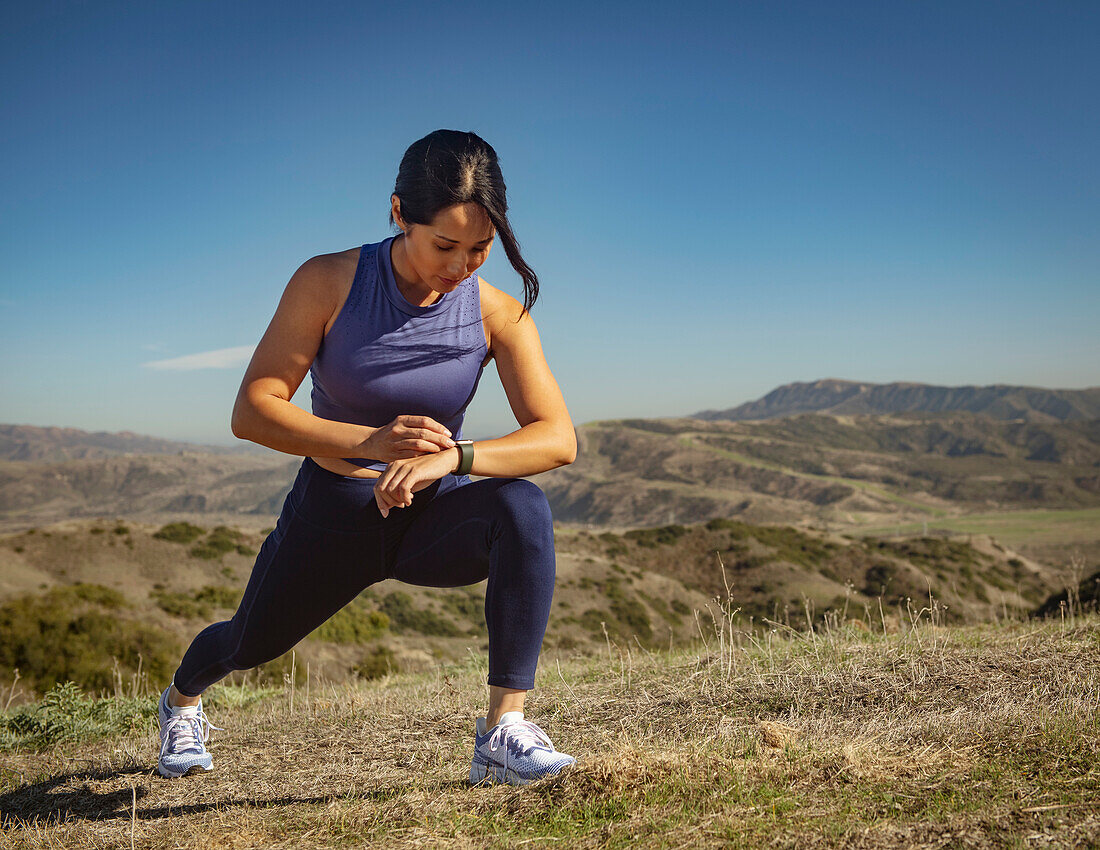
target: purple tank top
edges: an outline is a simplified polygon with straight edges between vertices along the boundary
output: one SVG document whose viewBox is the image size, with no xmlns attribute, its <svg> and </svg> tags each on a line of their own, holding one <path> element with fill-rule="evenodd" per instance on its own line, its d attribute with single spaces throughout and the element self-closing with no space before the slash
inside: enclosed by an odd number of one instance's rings
<svg viewBox="0 0 1100 850">
<path fill-rule="evenodd" d="M 455 440 L 460 439 L 465 411 L 477 388 L 487 350 L 481 314 L 478 278 L 475 273 L 460 282 L 457 288 L 424 307 L 411 304 L 396 287 L 390 253 L 393 238 L 362 246 L 352 288 L 336 320 L 323 340 L 310 369 L 313 385 L 311 396 L 313 414 L 321 418 L 375 427 L 386 425 L 400 414 L 428 415 L 448 428 Z M 386 462 L 367 458 L 344 458 L 359 467 L 384 471 Z"/>
</svg>

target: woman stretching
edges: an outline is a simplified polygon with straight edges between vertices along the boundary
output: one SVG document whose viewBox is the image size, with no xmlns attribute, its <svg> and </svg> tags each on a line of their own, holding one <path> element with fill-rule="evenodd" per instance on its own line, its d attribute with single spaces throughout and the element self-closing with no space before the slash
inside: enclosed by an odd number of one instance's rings
<svg viewBox="0 0 1100 850">
<path fill-rule="evenodd" d="M 432 588 L 468 585 L 487 579 L 485 610 L 489 641 L 488 712 L 476 720 L 470 782 L 526 783 L 558 772 L 575 759 L 556 751 L 543 730 L 523 717 L 525 695 L 532 686 L 555 583 L 555 558 L 551 511 L 540 488 L 521 478 L 573 462 L 576 454 L 575 433 L 562 394 L 546 362 L 529 310 L 538 295 L 538 279 L 522 257 L 507 217 L 505 186 L 494 149 L 474 134 L 439 129 L 410 146 L 402 160 L 391 201 L 391 222 L 402 232 L 375 244 L 311 258 L 294 273 L 245 374 L 231 418 L 234 436 L 304 458 L 275 528 L 263 543 L 238 609 L 231 620 L 210 625 L 195 637 L 160 702 L 160 774 L 175 778 L 213 768 L 205 745 L 210 727 L 200 704 L 203 691 L 232 671 L 251 668 L 284 654 L 371 584 L 390 578 Z M 473 442 L 460 439 L 464 414 L 489 359 L 493 359 L 519 428 L 502 438 Z M 484 282 L 476 273 L 497 237 L 524 284 L 524 304 Z M 290 403 L 308 369 L 312 377 L 312 415 Z"/>
</svg>

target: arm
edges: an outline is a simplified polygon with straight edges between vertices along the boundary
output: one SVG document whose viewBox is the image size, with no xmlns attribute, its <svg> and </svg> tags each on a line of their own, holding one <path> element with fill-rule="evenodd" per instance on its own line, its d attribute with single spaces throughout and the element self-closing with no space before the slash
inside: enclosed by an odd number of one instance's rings
<svg viewBox="0 0 1100 850">
<path fill-rule="evenodd" d="M 560 389 L 547 364 L 535 325 L 529 314 L 520 317 L 521 305 L 513 298 L 490 287 L 492 308 L 487 311 L 491 330 L 492 348 L 503 387 L 520 428 L 504 437 L 476 442 L 471 474 L 493 477 L 521 477 L 535 474 L 574 462 L 577 450 L 575 431 Z M 379 508 L 385 516 L 391 507 L 403 507 L 411 504 L 412 494 L 456 468 L 459 460 L 458 450 L 451 448 L 432 456 L 391 463 L 375 484 L 374 493 Z"/>
<path fill-rule="evenodd" d="M 382 429 L 322 419 L 296 406 L 290 401 L 312 364 L 323 339 L 326 325 L 335 311 L 342 265 L 337 255 L 324 255 L 307 260 L 294 274 L 286 288 L 275 313 L 248 366 L 233 408 L 231 427 L 234 435 L 288 454 L 322 457 L 369 457 L 386 460 L 438 451 L 450 442 L 441 425 L 426 417 L 400 417 Z"/>
<path fill-rule="evenodd" d="M 572 463 L 575 459 L 577 450 L 575 431 L 561 391 L 546 361 L 534 321 L 528 313 L 520 317 L 521 307 L 519 302 L 503 293 L 498 293 L 499 310 L 504 316 L 492 331 L 492 346 L 501 382 L 520 429 L 502 437 L 476 442 L 471 474 L 498 477 L 524 477 Z M 457 466 L 458 452 L 450 449 Z"/>
</svg>

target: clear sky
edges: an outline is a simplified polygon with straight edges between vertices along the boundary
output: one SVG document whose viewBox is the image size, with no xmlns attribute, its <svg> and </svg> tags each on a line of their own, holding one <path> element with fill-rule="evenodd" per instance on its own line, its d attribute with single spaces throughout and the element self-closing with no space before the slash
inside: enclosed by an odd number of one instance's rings
<svg viewBox="0 0 1100 850">
<path fill-rule="evenodd" d="M 876 382 L 901 380 L 953 385 L 1003 383 L 1069 388 L 1100 385 L 1100 6 L 1093 2 L 643 3 L 497 3 L 57 2 L 5 3 L 0 22 L 2 218 L 0 255 L 0 422 L 121 430 L 213 443 L 231 443 L 230 410 L 245 367 L 293 270 L 310 257 L 389 236 L 388 203 L 400 157 L 409 143 L 438 127 L 475 130 L 497 148 L 508 184 L 513 225 L 543 286 L 533 317 L 575 420 L 683 415 L 751 400 L 784 383 L 830 377 Z M 516 427 L 491 367 L 467 416 L 467 436 L 490 437 Z M 481 276 L 521 298 L 521 284 L 498 247 Z M 308 375 L 294 400 L 308 410 Z"/>
</svg>

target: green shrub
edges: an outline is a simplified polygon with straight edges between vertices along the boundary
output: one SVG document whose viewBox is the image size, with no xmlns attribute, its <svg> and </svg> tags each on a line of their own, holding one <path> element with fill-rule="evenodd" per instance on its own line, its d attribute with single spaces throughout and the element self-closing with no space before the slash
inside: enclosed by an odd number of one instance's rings
<svg viewBox="0 0 1100 850">
<path fill-rule="evenodd" d="M 642 603 L 636 598 L 631 595 L 611 602 L 611 610 L 615 617 L 615 631 L 623 637 L 628 639 L 635 634 L 642 643 L 649 643 L 653 637 L 652 629 L 648 615 Z"/>
<path fill-rule="evenodd" d="M 7 712 L 0 713 L 0 751 L 22 748 L 43 749 L 56 743 L 85 741 L 93 738 L 122 735 L 144 729 L 154 720 L 156 712 L 156 700 L 150 697 L 113 697 L 94 699 L 83 693 L 74 682 L 67 682 L 55 686 L 46 693 L 40 704 L 22 706 Z"/>
<path fill-rule="evenodd" d="M 126 607 L 130 607 L 125 598 L 119 591 L 101 585 L 78 582 L 65 588 L 58 588 L 59 593 L 69 593 L 73 599 L 91 603 L 113 610 Z"/>
<path fill-rule="evenodd" d="M 216 526 L 205 539 L 193 546 L 190 551 L 191 556 L 210 560 L 217 559 L 229 552 L 236 551 L 245 555 L 251 555 L 256 553 L 243 543 L 243 533 L 225 526 Z"/>
<path fill-rule="evenodd" d="M 383 612 L 365 609 L 361 605 L 353 603 L 338 612 L 314 631 L 311 636 L 316 639 L 340 644 L 358 644 L 365 643 L 382 635 L 389 628 L 389 617 Z"/>
<path fill-rule="evenodd" d="M 130 534 L 130 529 L 124 525 L 120 524 L 115 526 L 112 530 L 115 535 L 126 535 Z"/>
<path fill-rule="evenodd" d="M 177 522 L 166 525 L 153 534 L 154 538 L 176 543 L 185 544 L 191 543 L 204 533 L 204 529 L 186 522 Z"/>
<path fill-rule="evenodd" d="M 425 635 L 449 637 L 459 636 L 463 633 L 450 621 L 429 610 L 415 608 L 411 597 L 404 592 L 394 591 L 384 597 L 381 603 L 381 609 L 389 618 L 391 628 L 396 632 L 417 632 Z"/>
<path fill-rule="evenodd" d="M 578 621 L 581 626 L 599 636 L 603 636 L 603 624 L 612 624 L 614 620 L 613 616 L 609 613 L 602 610 L 592 608 L 586 610 L 581 616 Z"/>
<path fill-rule="evenodd" d="M 238 606 L 243 594 L 239 589 L 227 586 L 207 585 L 195 593 L 194 598 L 197 603 L 207 603 L 217 608 L 234 609 Z"/>
<path fill-rule="evenodd" d="M 373 680 L 399 671 L 399 667 L 393 650 L 386 646 L 380 644 L 372 647 L 363 657 L 359 664 L 353 668 L 354 672 L 364 679 Z"/>
<path fill-rule="evenodd" d="M 651 548 L 661 545 L 671 545 L 688 532 L 688 529 L 680 525 L 668 525 L 663 527 L 648 529 L 639 529 L 626 532 L 624 537 L 635 542 L 641 546 Z"/>
<path fill-rule="evenodd" d="M 443 597 L 442 602 L 443 607 L 461 622 L 471 624 L 470 632 L 476 634 L 483 633 L 487 627 L 485 619 L 485 602 L 483 596 L 479 593 L 471 593 L 467 591 L 449 593 Z"/>
<path fill-rule="evenodd" d="M 168 679 L 178 662 L 179 648 L 172 636 L 158 627 L 138 622 L 123 613 L 128 607 L 118 591 L 94 585 L 77 585 L 51 589 L 40 595 L 19 597 L 0 606 L 0 674 L 9 675 L 17 668 L 28 686 L 42 692 L 68 680 L 90 690 L 109 690 L 113 688 L 116 658 L 119 673 L 125 681 L 141 668 L 150 678 Z"/>
<path fill-rule="evenodd" d="M 150 596 L 162 610 L 170 615 L 190 619 L 208 619 L 211 615 L 211 610 L 209 604 L 202 602 L 198 602 L 189 594 L 155 589 L 150 592 Z"/>
<path fill-rule="evenodd" d="M 106 529 L 97 526 L 89 529 L 89 534 L 97 535 L 105 533 Z"/>
</svg>

